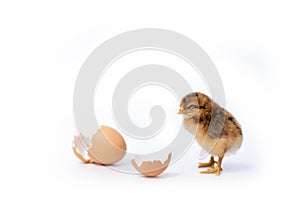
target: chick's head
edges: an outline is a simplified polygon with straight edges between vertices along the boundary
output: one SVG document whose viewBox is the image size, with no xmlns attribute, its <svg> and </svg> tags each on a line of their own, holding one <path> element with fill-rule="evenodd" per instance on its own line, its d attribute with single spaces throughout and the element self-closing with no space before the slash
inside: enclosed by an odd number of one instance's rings
<svg viewBox="0 0 300 200">
<path fill-rule="evenodd" d="M 190 118 L 192 117 L 201 115 L 201 113 L 205 110 L 210 108 L 211 107 L 210 103 L 210 99 L 205 95 L 199 92 L 192 92 L 194 93 L 190 93 L 183 97 L 180 103 L 180 108 L 178 112 L 178 114 L 183 114 L 184 116 L 184 118 Z"/>
</svg>

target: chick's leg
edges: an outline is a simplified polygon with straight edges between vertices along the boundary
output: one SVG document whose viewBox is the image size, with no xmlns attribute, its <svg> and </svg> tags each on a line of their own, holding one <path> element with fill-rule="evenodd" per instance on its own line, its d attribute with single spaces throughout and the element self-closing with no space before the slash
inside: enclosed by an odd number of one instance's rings
<svg viewBox="0 0 300 200">
<path fill-rule="evenodd" d="M 199 163 L 198 168 L 209 167 L 215 168 L 214 167 L 214 163 L 215 165 L 216 161 L 214 161 L 214 157 L 212 156 L 211 155 L 209 162 L 205 163 Z"/>
<path fill-rule="evenodd" d="M 199 173 L 204 174 L 216 174 L 218 177 L 219 175 L 222 170 L 221 166 L 223 158 L 223 156 L 219 156 L 219 157 L 216 168 L 205 170 L 207 171 L 202 171 Z"/>
</svg>

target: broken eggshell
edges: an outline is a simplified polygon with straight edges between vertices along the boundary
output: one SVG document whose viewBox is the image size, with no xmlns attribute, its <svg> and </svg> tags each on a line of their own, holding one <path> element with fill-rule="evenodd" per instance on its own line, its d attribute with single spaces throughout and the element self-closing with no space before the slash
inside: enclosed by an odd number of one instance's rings
<svg viewBox="0 0 300 200">
<path fill-rule="evenodd" d="M 106 126 L 101 126 L 100 128 L 92 137 L 91 147 L 87 151 L 81 140 L 80 136 L 76 136 L 73 142 L 73 150 L 75 155 L 81 160 L 87 163 L 94 163 L 106 165 L 112 164 L 119 161 L 125 156 L 126 152 L 126 145 L 125 141 L 121 135 L 114 129 L 110 127 Z"/>
<path fill-rule="evenodd" d="M 87 148 L 83 141 L 83 140 L 86 141 L 87 139 L 82 136 L 75 136 L 72 144 L 72 148 L 74 153 L 77 158 L 84 162 L 88 163 L 92 162 L 91 158 L 88 155 L 86 150 Z"/>
<path fill-rule="evenodd" d="M 171 154 L 173 153 L 169 153 L 167 160 L 166 160 L 163 165 L 160 160 L 146 161 L 142 162 L 142 163 L 139 167 L 137 164 L 135 160 L 133 159 L 131 160 L 131 164 L 132 164 L 134 168 L 142 174 L 148 177 L 154 177 L 159 175 L 164 172 L 167 168 L 171 160 Z"/>
</svg>

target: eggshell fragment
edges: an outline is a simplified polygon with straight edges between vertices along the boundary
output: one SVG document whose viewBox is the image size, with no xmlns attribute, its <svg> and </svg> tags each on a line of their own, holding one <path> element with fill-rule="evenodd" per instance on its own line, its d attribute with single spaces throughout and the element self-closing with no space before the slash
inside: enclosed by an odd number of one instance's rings
<svg viewBox="0 0 300 200">
<path fill-rule="evenodd" d="M 135 160 L 133 159 L 131 160 L 131 164 L 132 164 L 134 168 L 142 174 L 148 177 L 154 177 L 159 175 L 165 171 L 169 164 L 171 160 L 171 152 L 168 156 L 167 160 L 166 160 L 163 165 L 160 160 L 149 161 L 145 161 L 140 165 L 142 166 L 138 166 Z"/>
<path fill-rule="evenodd" d="M 75 136 L 72 144 L 72 148 L 74 153 L 76 157 L 84 162 L 88 163 L 92 162 L 92 161 L 87 154 L 86 148 L 82 141 L 81 136 Z"/>
<path fill-rule="evenodd" d="M 80 142 L 81 138 L 78 136 L 74 138 L 73 145 L 73 150 L 75 155 L 81 160 L 87 163 L 94 163 L 101 164 L 105 165 L 112 164 L 120 160 L 125 156 L 126 152 L 126 145 L 125 141 L 121 135 L 114 129 L 107 126 L 101 126 L 99 130 L 92 136 L 92 141 L 91 146 L 87 151 Z"/>
</svg>

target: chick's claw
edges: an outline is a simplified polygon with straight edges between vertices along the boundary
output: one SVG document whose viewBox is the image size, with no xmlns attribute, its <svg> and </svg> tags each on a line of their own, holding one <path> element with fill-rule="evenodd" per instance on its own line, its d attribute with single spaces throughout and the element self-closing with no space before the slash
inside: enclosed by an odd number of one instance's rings
<svg viewBox="0 0 300 200">
<path fill-rule="evenodd" d="M 221 168 L 217 166 L 218 167 L 211 169 L 207 169 L 206 171 L 202 171 L 199 173 L 204 174 L 216 174 L 218 176 L 221 174 L 219 173 L 223 170 Z"/>
</svg>

